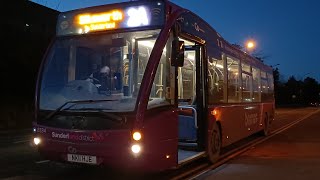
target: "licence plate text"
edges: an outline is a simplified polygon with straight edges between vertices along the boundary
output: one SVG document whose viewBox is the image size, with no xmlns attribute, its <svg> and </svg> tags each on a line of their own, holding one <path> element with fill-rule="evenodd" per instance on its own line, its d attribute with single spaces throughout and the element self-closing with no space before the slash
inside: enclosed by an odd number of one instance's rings
<svg viewBox="0 0 320 180">
<path fill-rule="evenodd" d="M 81 155 L 75 154 L 67 154 L 67 160 L 71 162 L 85 163 L 90 164 L 97 164 L 96 156 Z"/>
</svg>

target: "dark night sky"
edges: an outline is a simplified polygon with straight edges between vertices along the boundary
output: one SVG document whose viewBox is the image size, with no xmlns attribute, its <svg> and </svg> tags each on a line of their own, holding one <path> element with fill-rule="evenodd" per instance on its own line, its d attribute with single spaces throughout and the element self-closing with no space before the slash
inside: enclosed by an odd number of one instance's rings
<svg viewBox="0 0 320 180">
<path fill-rule="evenodd" d="M 260 53 L 264 56 L 266 56 L 265 63 L 269 65 L 281 64 L 278 67 L 285 81 L 289 76 L 293 75 L 299 80 L 303 79 L 308 76 L 320 80 L 320 1 L 318 0 L 171 0 L 175 3 L 196 13 L 205 20 L 225 38 L 228 42 L 244 45 L 247 39 L 251 38 L 256 40 L 257 44 L 256 52 Z M 122 2 L 125 0 L 63 0 L 32 0 L 32 1 L 60 11 L 65 11 L 83 7 L 118 2 Z"/>
</svg>

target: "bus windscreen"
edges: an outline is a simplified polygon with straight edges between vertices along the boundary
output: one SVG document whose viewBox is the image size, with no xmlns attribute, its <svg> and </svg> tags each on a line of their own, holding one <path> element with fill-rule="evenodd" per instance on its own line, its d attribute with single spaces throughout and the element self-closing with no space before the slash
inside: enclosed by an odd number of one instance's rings
<svg viewBox="0 0 320 180">
<path fill-rule="evenodd" d="M 49 52 L 44 66 L 40 88 L 40 101 L 39 108 L 43 110 L 56 110 L 66 102 L 75 101 L 94 101 L 94 103 L 83 103 L 72 105 L 72 111 L 79 110 L 83 111 L 101 109 L 114 112 L 124 112 L 133 111 L 135 107 L 137 97 L 145 70 L 150 57 L 150 53 L 153 49 L 155 42 L 160 30 L 150 30 L 130 32 L 105 34 L 97 34 L 90 36 L 79 36 L 61 37 L 56 39 Z"/>
</svg>

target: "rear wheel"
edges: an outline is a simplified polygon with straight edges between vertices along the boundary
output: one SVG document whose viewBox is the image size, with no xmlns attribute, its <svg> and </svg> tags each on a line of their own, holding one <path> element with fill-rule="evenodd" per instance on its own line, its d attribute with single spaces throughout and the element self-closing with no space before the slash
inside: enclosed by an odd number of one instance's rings
<svg viewBox="0 0 320 180">
<path fill-rule="evenodd" d="M 266 112 L 264 120 L 264 128 L 262 132 L 260 133 L 264 136 L 268 136 L 270 133 L 270 126 L 269 128 L 270 124 L 269 120 L 268 115 Z"/>
<path fill-rule="evenodd" d="M 214 124 L 211 135 L 209 138 L 208 155 L 208 157 L 211 163 L 214 163 L 218 161 L 220 154 L 222 144 L 221 143 L 221 133 L 220 128 L 217 123 L 215 124 Z"/>
</svg>

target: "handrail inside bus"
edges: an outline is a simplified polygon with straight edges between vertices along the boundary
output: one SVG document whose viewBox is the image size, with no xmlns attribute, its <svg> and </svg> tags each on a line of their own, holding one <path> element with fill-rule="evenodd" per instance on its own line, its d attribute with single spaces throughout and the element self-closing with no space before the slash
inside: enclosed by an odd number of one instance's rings
<svg viewBox="0 0 320 180">
<path fill-rule="evenodd" d="M 193 111 L 195 119 L 195 127 L 198 128 L 197 121 L 197 112 L 195 108 L 196 107 L 188 106 L 180 106 L 178 107 L 182 110 L 183 109 L 191 109 Z"/>
</svg>

